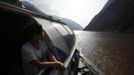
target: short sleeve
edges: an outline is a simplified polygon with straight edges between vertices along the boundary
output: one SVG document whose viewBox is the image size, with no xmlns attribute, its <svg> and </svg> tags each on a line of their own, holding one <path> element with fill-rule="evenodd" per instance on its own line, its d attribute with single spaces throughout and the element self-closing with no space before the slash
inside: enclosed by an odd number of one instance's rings
<svg viewBox="0 0 134 75">
<path fill-rule="evenodd" d="M 31 48 L 25 47 L 23 47 L 21 51 L 21 54 L 24 62 L 27 63 L 28 63 L 34 60 L 38 60 L 38 59 L 34 52 Z"/>
</svg>

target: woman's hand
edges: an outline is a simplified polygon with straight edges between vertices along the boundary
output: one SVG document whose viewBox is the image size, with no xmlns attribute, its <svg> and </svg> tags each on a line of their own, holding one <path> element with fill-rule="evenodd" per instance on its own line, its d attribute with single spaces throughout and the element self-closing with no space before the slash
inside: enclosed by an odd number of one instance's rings
<svg viewBox="0 0 134 75">
<path fill-rule="evenodd" d="M 57 62 L 57 66 L 58 70 L 62 73 L 65 71 L 65 67 L 64 64 L 58 61 Z"/>
</svg>

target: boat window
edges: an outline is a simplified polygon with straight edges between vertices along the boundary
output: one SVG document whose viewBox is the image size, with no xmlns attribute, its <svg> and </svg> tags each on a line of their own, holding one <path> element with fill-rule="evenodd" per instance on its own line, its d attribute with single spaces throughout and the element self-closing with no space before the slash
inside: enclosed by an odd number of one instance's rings
<svg viewBox="0 0 134 75">
<path fill-rule="evenodd" d="M 53 23 L 47 20 L 35 17 L 34 17 L 43 27 L 43 28 L 46 32 L 48 35 L 50 39 L 53 43 L 55 47 L 60 53 L 60 55 L 63 54 L 65 54 L 62 56 L 64 60 L 62 61 L 66 61 L 65 60 L 69 54 L 68 50 L 69 51 L 68 45 L 67 47 L 66 41 L 61 37 L 63 37 L 55 27 L 55 26 L 51 24 Z M 65 55 L 65 57 L 63 56 Z M 66 33 L 65 32 L 65 34 L 66 34 Z"/>
<path fill-rule="evenodd" d="M 69 31 L 64 27 L 65 26 L 58 23 L 53 23 L 53 24 L 57 29 L 59 33 L 60 33 L 62 37 L 65 41 L 69 49 L 69 53 L 72 47 L 72 45 L 75 45 L 73 44 L 72 43 L 72 36 L 71 38 Z"/>
<path fill-rule="evenodd" d="M 71 47 L 72 49 L 76 41 L 76 38 L 74 33 L 71 29 L 71 27 L 70 29 L 67 25 L 63 25 L 68 32 L 71 38 L 70 41 L 71 41 L 70 45 L 70 49 Z"/>
</svg>

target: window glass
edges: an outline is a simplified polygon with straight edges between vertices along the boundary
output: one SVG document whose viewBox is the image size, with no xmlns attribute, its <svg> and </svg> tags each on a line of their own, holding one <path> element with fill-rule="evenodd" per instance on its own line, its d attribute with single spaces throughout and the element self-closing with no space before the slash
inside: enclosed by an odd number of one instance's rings
<svg viewBox="0 0 134 75">
<path fill-rule="evenodd" d="M 53 24 L 57 29 L 65 41 L 69 49 L 69 52 L 72 52 L 70 51 L 74 45 L 73 37 L 70 35 L 73 35 L 73 33 L 67 26 L 59 24 L 60 23 L 53 23 Z"/>
<path fill-rule="evenodd" d="M 48 35 L 50 39 L 53 43 L 59 54 L 61 58 L 62 59 L 64 59 L 62 61 L 64 62 L 67 57 L 68 57 L 69 53 L 69 49 L 67 45 L 65 40 L 63 38 L 62 34 L 60 33 L 59 32 L 55 27 L 55 26 L 51 24 L 53 23 L 49 21 L 44 19 L 39 18 L 35 18 L 43 27 L 43 28 L 46 32 Z M 66 33 L 66 31 L 64 35 L 68 34 Z"/>
</svg>

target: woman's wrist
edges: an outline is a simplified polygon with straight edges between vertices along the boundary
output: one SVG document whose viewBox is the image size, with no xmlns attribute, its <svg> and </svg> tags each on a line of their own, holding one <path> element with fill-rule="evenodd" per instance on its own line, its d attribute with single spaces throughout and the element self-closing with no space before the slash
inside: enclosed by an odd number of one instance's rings
<svg viewBox="0 0 134 75">
<path fill-rule="evenodd" d="M 60 64 L 57 62 L 53 62 L 51 63 L 55 66 L 58 66 Z"/>
</svg>

